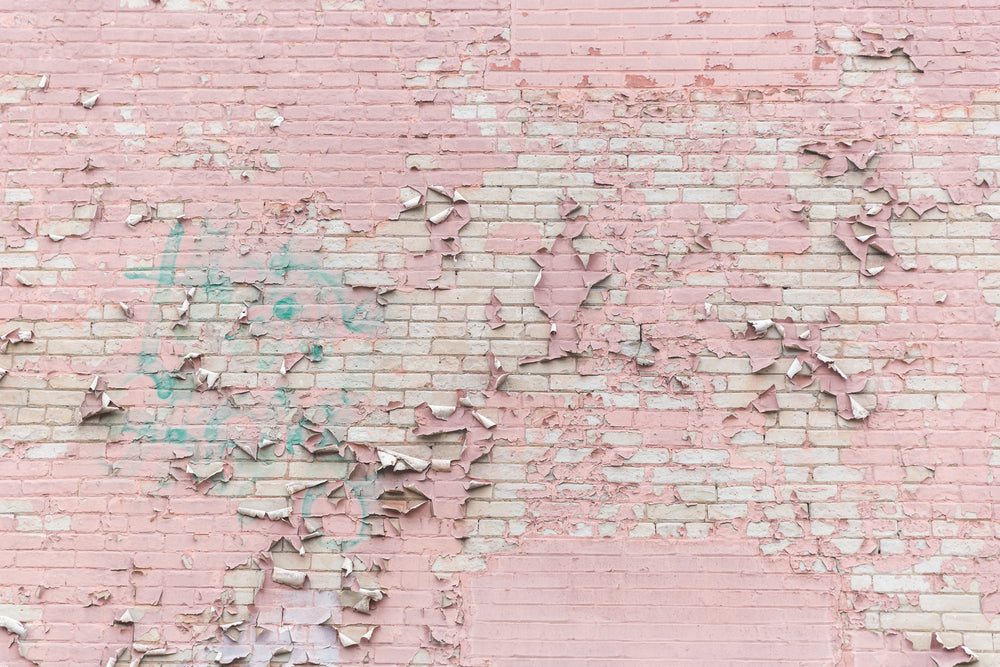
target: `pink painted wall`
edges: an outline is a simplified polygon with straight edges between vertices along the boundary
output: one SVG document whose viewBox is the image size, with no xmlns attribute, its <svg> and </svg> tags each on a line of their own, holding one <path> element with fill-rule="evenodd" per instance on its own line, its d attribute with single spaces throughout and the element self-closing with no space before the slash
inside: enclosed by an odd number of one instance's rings
<svg viewBox="0 0 1000 667">
<path fill-rule="evenodd" d="M 1000 127 L 997 10 L 986 3 L 699 2 L 321 0 L 254 4 L 213 0 L 0 3 L 0 187 L 0 640 L 0 662 L 43 665 L 530 664 L 602 661 L 810 664 L 1000 664 L 1000 577 L 996 523 L 997 412 Z"/>
<path fill-rule="evenodd" d="M 767 665 L 772 664 L 827 665 L 838 663 L 841 649 L 838 634 L 836 579 L 819 575 L 790 578 L 785 567 L 761 557 L 758 551 L 739 541 L 714 538 L 699 541 L 542 539 L 525 540 L 518 552 L 505 555 L 488 574 L 470 579 L 468 656 L 471 660 L 493 657 L 493 665 L 626 664 L 692 665 L 711 664 Z"/>
</svg>

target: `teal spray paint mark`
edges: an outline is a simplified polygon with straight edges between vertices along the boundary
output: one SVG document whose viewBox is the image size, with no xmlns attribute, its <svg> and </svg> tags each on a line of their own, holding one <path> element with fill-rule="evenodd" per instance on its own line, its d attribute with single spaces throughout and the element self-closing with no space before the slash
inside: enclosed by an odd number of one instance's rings
<svg viewBox="0 0 1000 667">
<path fill-rule="evenodd" d="M 282 320 L 293 320 L 301 311 L 301 307 L 296 300 L 294 296 L 288 296 L 277 301 L 273 307 L 274 316 Z"/>
<path fill-rule="evenodd" d="M 186 410 L 196 427 L 171 425 L 155 418 L 127 425 L 123 431 L 134 434 L 137 448 L 145 440 L 163 442 L 187 451 L 194 462 L 222 461 L 235 446 L 225 427 L 225 421 L 237 416 L 254 416 L 228 404 L 206 407 L 201 406 L 191 383 L 175 379 L 159 360 L 159 351 L 162 339 L 176 340 L 157 331 L 163 321 L 150 317 L 145 324 L 137 377 L 145 376 L 152 380 L 158 397 L 174 410 Z M 344 284 L 341 273 L 324 269 L 318 256 L 313 253 L 296 257 L 287 242 L 269 261 L 266 268 L 261 262 L 258 268 L 273 278 L 263 280 L 265 298 L 268 285 L 282 284 L 282 290 L 295 289 L 315 292 L 315 304 L 340 306 L 340 323 L 351 333 L 369 333 L 382 323 L 382 310 L 373 303 L 351 303 L 347 297 L 353 289 Z M 179 286 L 179 259 L 186 229 L 178 222 L 170 230 L 156 270 L 138 269 L 126 271 L 126 277 L 135 280 L 152 280 L 159 290 L 155 302 L 166 301 L 165 291 Z M 264 409 L 264 421 L 270 424 L 286 424 L 284 438 L 289 448 L 302 444 L 309 433 L 287 418 L 295 408 L 290 391 L 276 387 Z M 193 273 L 205 276 L 200 286 L 206 299 L 219 300 L 233 291 L 232 282 L 222 270 L 212 267 L 207 270 L 200 268 Z M 276 319 L 292 323 L 302 315 L 303 307 L 294 293 L 273 303 L 272 312 Z M 376 499 L 367 497 L 375 492 L 374 480 L 343 480 L 362 507 L 361 516 L 365 516 Z M 354 538 L 338 539 L 327 536 L 314 543 L 333 551 L 349 551 L 370 538 L 360 532 Z M 351 423 L 332 406 L 316 406 L 323 408 L 325 418 L 332 427 L 347 427 Z M 321 342 L 309 343 L 308 357 L 315 363 L 323 359 L 323 348 Z M 303 515 L 308 517 L 317 496 L 311 495 L 303 506 Z M 351 404 L 348 392 L 341 390 L 339 398 L 344 407 Z M 226 233 L 205 229 L 207 237 Z M 288 287 L 289 277 L 296 285 Z M 241 268 L 251 270 L 255 267 L 245 265 Z"/>
<path fill-rule="evenodd" d="M 265 405 L 246 409 L 230 403 L 203 405 L 204 398 L 195 392 L 192 382 L 174 378 L 159 358 L 163 342 L 180 340 L 159 316 L 159 310 L 154 308 L 144 325 L 137 370 L 127 381 L 145 378 L 153 383 L 157 397 L 164 405 L 150 406 L 142 419 L 125 425 L 123 433 L 131 433 L 133 451 L 127 458 L 142 459 L 144 442 L 164 443 L 189 453 L 193 462 L 230 460 L 235 447 L 227 421 L 235 417 L 247 418 L 256 423 L 263 434 L 270 425 L 283 425 L 288 451 L 284 460 L 292 459 L 292 442 L 302 443 L 307 434 L 290 416 L 297 408 L 294 392 L 284 387 L 274 387 Z M 281 284 L 282 298 L 272 303 L 273 318 L 294 325 L 305 310 L 299 301 L 339 310 L 339 322 L 347 331 L 357 334 L 372 333 L 383 321 L 383 310 L 373 302 L 361 303 L 352 298 L 353 288 L 344 284 L 342 273 L 325 269 L 318 254 L 295 255 L 287 244 L 266 263 L 243 257 L 239 258 L 248 274 L 259 268 L 261 292 L 266 304 L 269 286 Z M 184 225 L 178 222 L 170 230 L 156 269 L 133 269 L 124 273 L 131 280 L 152 281 L 156 288 L 153 303 L 164 303 L 177 297 L 176 287 L 198 285 L 205 301 L 227 301 L 234 289 L 232 275 L 217 267 L 197 268 L 178 266 L 186 236 Z M 372 538 L 361 529 L 363 517 L 375 510 L 377 487 L 374 475 L 368 479 L 342 481 L 360 505 L 359 531 L 352 536 L 323 536 L 310 542 L 317 548 L 331 553 L 347 553 Z M 352 424 L 351 397 L 347 390 L 329 391 L 330 405 L 319 406 L 330 429 L 345 429 Z M 212 230 L 205 227 L 194 241 L 196 251 L 205 239 L 211 259 L 220 258 L 218 238 L 229 232 Z M 309 360 L 317 364 L 323 360 L 323 341 L 315 339 L 307 343 Z M 310 488 L 303 500 L 302 516 L 312 516 L 312 507 L 322 491 Z M 339 664 L 339 649 L 335 644 L 322 655 L 324 664 Z M 319 591 L 329 596 L 329 606 L 337 605 L 336 592 Z M 162 490 L 176 483 L 166 476 L 158 484 Z M 279 460 L 271 450 L 266 450 L 260 460 Z M 216 484 L 209 493 L 224 492 L 225 484 Z M 226 339 L 249 335 L 245 328 Z M 182 424 L 171 423 L 176 419 L 187 420 Z M 268 372 L 262 360 L 260 372 Z"/>
</svg>

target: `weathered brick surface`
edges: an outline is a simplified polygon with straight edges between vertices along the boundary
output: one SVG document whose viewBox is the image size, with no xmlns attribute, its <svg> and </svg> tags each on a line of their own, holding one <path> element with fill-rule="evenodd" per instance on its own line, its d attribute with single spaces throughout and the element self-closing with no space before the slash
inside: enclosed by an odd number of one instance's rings
<svg viewBox="0 0 1000 667">
<path fill-rule="evenodd" d="M 745 543 L 712 538 L 668 544 L 652 540 L 525 540 L 518 551 L 498 560 L 488 574 L 470 579 L 469 592 L 470 628 L 469 649 L 472 656 L 498 656 L 493 665 L 564 665 L 568 654 L 576 656 L 580 664 L 662 664 L 695 665 L 732 663 L 737 655 L 741 664 L 764 665 L 783 663 L 834 665 L 841 658 L 836 585 L 831 577 L 789 579 L 785 565 L 768 561 Z M 746 580 L 753 579 L 753 588 L 745 588 Z"/>
<path fill-rule="evenodd" d="M 1000 361 L 1000 231 L 997 9 L 984 2 L 849 3 L 470 0 L 224 3 L 213 0 L 97 0 L 81 3 L 1 3 L 0 147 L 3 229 L 0 251 L 0 620 L 5 664 L 465 664 L 929 664 L 978 654 L 981 664 L 1000 664 L 1000 579 L 993 470 L 1000 462 L 995 394 Z"/>
</svg>

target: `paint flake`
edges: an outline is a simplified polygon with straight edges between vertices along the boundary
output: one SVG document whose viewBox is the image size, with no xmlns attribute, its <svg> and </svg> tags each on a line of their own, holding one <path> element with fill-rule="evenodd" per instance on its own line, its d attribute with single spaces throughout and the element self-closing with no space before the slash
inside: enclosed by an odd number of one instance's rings
<svg viewBox="0 0 1000 667">
<path fill-rule="evenodd" d="M 773 385 L 763 392 L 755 399 L 751 402 L 751 406 L 760 413 L 777 412 L 779 408 L 776 391 L 776 386 Z"/>
<path fill-rule="evenodd" d="M 500 317 L 499 312 L 502 306 L 502 304 L 495 293 L 491 293 L 491 299 L 490 303 L 486 308 L 486 313 L 487 321 L 491 329 L 497 329 L 506 324 L 506 321 Z"/>
<path fill-rule="evenodd" d="M 290 570 L 278 567 L 274 567 L 272 573 L 272 578 L 275 583 L 298 589 L 303 587 L 307 578 L 307 573 Z"/>
<path fill-rule="evenodd" d="M 106 382 L 98 376 L 95 376 L 78 410 L 79 421 L 82 422 L 95 417 L 116 412 L 123 412 L 124 408 L 115 403 L 106 392 L 107 386 Z"/>
<path fill-rule="evenodd" d="M 345 648 L 357 646 L 363 641 L 370 641 L 377 626 L 371 625 L 354 624 L 341 626 L 337 628 L 338 637 L 341 644 Z"/>
<path fill-rule="evenodd" d="M 115 623 L 123 625 L 131 625 L 140 621 L 144 615 L 143 611 L 136 609 L 128 609 L 115 619 Z"/>
<path fill-rule="evenodd" d="M 192 475 L 198 483 L 211 479 L 223 473 L 225 469 L 225 465 L 220 462 L 216 463 L 193 464 L 189 463 L 186 468 L 186 472 Z"/>
<path fill-rule="evenodd" d="M 532 258 L 541 268 L 533 288 L 535 304 L 550 320 L 550 336 L 547 356 L 523 359 L 519 361 L 521 365 L 556 359 L 580 352 L 581 343 L 578 328 L 578 312 L 593 286 L 611 275 L 606 269 L 607 259 L 604 253 L 594 253 L 584 262 L 573 246 L 573 240 L 583 232 L 586 221 L 565 228 L 549 249 L 544 248 L 533 254 Z"/>
<path fill-rule="evenodd" d="M 16 328 L 8 332 L 0 337 L 0 354 L 7 351 L 8 346 L 34 342 L 34 335 L 33 331 L 28 329 Z"/>
<path fill-rule="evenodd" d="M 427 469 L 430 465 L 429 461 L 381 448 L 376 449 L 379 462 L 383 468 L 390 468 L 398 472 L 406 470 L 410 470 L 416 472 L 420 472 Z"/>
<path fill-rule="evenodd" d="M 2 628 L 8 632 L 20 638 L 26 637 L 26 627 L 19 621 L 6 615 L 0 615 L 0 628 Z"/>
<path fill-rule="evenodd" d="M 834 177 L 846 174 L 851 164 L 860 170 L 866 169 L 870 160 L 875 156 L 877 149 L 875 142 L 867 140 L 843 140 L 835 142 L 818 142 L 807 144 L 802 147 L 803 151 L 828 157 L 828 161 L 819 172 L 822 177 Z"/>
</svg>

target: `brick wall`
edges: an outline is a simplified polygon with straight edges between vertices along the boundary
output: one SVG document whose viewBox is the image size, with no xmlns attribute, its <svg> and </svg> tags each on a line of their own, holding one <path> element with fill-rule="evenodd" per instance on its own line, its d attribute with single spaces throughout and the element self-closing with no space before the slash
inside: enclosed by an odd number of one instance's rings
<svg viewBox="0 0 1000 667">
<path fill-rule="evenodd" d="M 3 201 L 0 251 L 0 615 L 1 659 L 11 664 L 542 664 L 631 660 L 644 664 L 958 664 L 974 651 L 982 664 L 999 664 L 1000 575 L 992 470 L 1000 461 L 995 400 L 998 368 L 1000 93 L 996 10 L 987 3 L 823 6 L 818 3 L 325 0 L 254 5 L 207 0 L 96 0 L 69 5 L 1 3 L 0 129 Z"/>
</svg>

